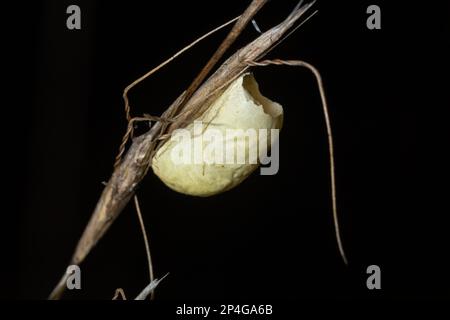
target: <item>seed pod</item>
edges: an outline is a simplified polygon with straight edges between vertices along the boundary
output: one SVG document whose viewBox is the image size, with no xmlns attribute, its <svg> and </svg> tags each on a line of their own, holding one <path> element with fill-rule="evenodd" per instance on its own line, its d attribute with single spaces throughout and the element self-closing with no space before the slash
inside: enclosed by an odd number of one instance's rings
<svg viewBox="0 0 450 320">
<path fill-rule="evenodd" d="M 271 129 L 280 129 L 282 125 L 283 110 L 281 105 L 268 99 L 261 94 L 253 74 L 247 73 L 234 80 L 224 92 L 211 105 L 205 113 L 184 129 L 175 130 L 171 137 L 158 151 L 152 160 L 152 167 L 155 174 L 170 188 L 181 193 L 198 196 L 209 196 L 226 191 L 238 185 L 258 167 L 259 162 L 256 158 L 262 154 L 266 154 L 271 144 Z"/>
</svg>

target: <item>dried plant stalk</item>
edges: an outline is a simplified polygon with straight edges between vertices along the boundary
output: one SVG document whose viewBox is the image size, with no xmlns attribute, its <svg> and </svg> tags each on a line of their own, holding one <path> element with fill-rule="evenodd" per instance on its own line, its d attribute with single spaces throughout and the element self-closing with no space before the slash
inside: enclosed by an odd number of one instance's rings
<svg viewBox="0 0 450 320">
<path fill-rule="evenodd" d="M 97 204 L 89 222 L 77 245 L 70 264 L 80 264 L 118 216 L 134 194 L 138 185 L 146 175 L 151 164 L 151 160 L 155 152 L 168 138 L 173 130 L 185 126 L 204 112 L 212 102 L 226 89 L 227 85 L 242 74 L 249 68 L 248 61 L 258 61 L 272 48 L 295 23 L 312 6 L 314 2 L 296 8 L 283 22 L 262 34 L 256 39 L 236 52 L 222 64 L 216 72 L 198 88 L 197 88 L 223 54 L 261 7 L 265 4 L 268 0 L 254 0 L 241 16 L 233 29 L 215 54 L 189 88 L 180 95 L 161 116 L 162 119 L 172 119 L 171 124 L 167 125 L 164 121 L 157 121 L 148 132 L 134 139 L 122 162 L 118 163 Z M 67 274 L 65 273 L 50 295 L 49 299 L 56 299 L 60 298 L 66 287 Z"/>
<path fill-rule="evenodd" d="M 329 156 L 331 196 L 331 200 L 335 234 L 339 252 L 345 264 L 347 265 L 348 261 L 345 253 L 340 234 L 339 223 L 337 211 L 336 188 L 334 153 L 334 145 L 328 106 L 321 76 L 318 70 L 312 65 L 304 61 L 296 60 L 284 60 L 277 59 L 273 60 L 267 60 L 256 62 L 252 61 L 248 61 L 248 64 L 252 66 L 261 67 L 272 65 L 280 65 L 304 67 L 311 71 L 316 79 L 320 95 L 326 128 L 329 151 Z"/>
</svg>

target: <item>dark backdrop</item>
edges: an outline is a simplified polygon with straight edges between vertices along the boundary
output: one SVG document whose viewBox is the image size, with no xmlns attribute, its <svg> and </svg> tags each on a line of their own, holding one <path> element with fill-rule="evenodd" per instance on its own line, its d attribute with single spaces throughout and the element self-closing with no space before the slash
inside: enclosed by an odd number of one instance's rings
<svg viewBox="0 0 450 320">
<path fill-rule="evenodd" d="M 253 175 L 234 190 L 204 200 L 174 193 L 150 173 L 138 190 L 150 239 L 156 275 L 170 274 L 157 291 L 157 299 L 296 298 L 342 298 L 449 297 L 448 275 L 448 183 L 446 177 L 448 78 L 446 44 L 449 34 L 449 5 L 385 1 L 318 1 L 319 13 L 270 54 L 270 58 L 302 59 L 313 63 L 322 73 L 329 101 L 335 139 L 338 201 L 343 239 L 350 263 L 346 268 L 338 256 L 331 216 L 326 135 L 317 88 L 309 72 L 296 68 L 272 67 L 254 71 L 264 94 L 285 106 L 285 125 L 281 133 L 280 172 L 274 176 Z M 2 228 L 2 298 L 46 298 L 64 270 L 106 181 L 109 177 L 125 124 L 121 94 L 124 86 L 202 34 L 242 12 L 250 1 L 74 1 L 35 1 L 6 11 L 5 48 L 10 75 L 5 75 L 3 157 L 7 159 Z M 82 265 L 82 290 L 66 293 L 66 299 L 111 299 L 116 287 L 123 287 L 129 296 L 135 296 L 147 283 L 146 259 L 142 237 L 133 207 L 129 205 Z M 151 113 L 157 115 L 187 86 L 227 33 L 221 30 L 131 92 L 133 114 Z M 263 31 L 281 21 L 295 5 L 295 1 L 270 1 L 255 19 Z M 370 291 L 365 287 L 367 265 L 380 265 L 382 273 L 382 291 Z M 67 5 L 78 4 L 82 11 L 82 29 L 74 32 L 65 28 Z M 366 28 L 366 7 L 377 3 L 382 9 L 382 30 L 371 31 Z M 233 51 L 258 35 L 250 25 L 237 42 Z"/>
</svg>

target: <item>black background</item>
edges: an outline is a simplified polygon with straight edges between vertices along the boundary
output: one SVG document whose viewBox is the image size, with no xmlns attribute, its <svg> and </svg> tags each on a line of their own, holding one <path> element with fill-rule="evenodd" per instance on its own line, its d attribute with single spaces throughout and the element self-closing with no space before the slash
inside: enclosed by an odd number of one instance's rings
<svg viewBox="0 0 450 320">
<path fill-rule="evenodd" d="M 203 300 L 250 299 L 449 297 L 448 225 L 448 184 L 445 152 L 448 147 L 447 119 L 449 12 L 448 5 L 395 1 L 319 1 L 315 6 L 320 12 L 270 54 L 270 58 L 301 59 L 312 63 L 321 71 L 328 95 L 335 139 L 338 199 L 343 240 L 351 264 L 346 268 L 340 259 L 334 237 L 329 196 L 329 178 L 325 128 L 317 88 L 311 74 L 299 68 L 275 67 L 254 70 L 264 94 L 285 106 L 285 124 L 281 133 L 280 170 L 276 176 L 253 175 L 235 190 L 207 199 L 188 197 L 171 191 L 150 173 L 138 191 L 150 239 L 157 278 L 170 271 L 170 275 L 157 290 L 157 299 Z M 10 72 L 4 76 L 3 158 L 7 160 L 1 236 L 2 299 L 45 299 L 62 274 L 106 181 L 109 177 L 125 124 L 121 95 L 123 87 L 201 35 L 242 12 L 250 1 L 163 1 L 76 1 L 34 1 L 5 11 L 4 61 Z M 148 282 L 144 247 L 135 211 L 129 205 L 82 265 L 82 290 L 66 292 L 66 299 L 110 299 L 118 286 L 124 288 L 129 297 L 135 296 Z M 131 92 L 133 114 L 151 113 L 157 116 L 187 86 L 227 33 L 221 30 Z M 262 31 L 283 20 L 297 2 L 272 0 L 255 17 Z M 66 29 L 66 7 L 77 3 L 82 9 L 82 30 L 76 31 Z M 366 268 L 373 263 L 382 269 L 382 291 L 369 291 L 366 287 Z M 382 13 L 382 30 L 366 29 L 366 7 L 378 3 Z M 258 35 L 250 25 L 229 54 Z"/>
</svg>

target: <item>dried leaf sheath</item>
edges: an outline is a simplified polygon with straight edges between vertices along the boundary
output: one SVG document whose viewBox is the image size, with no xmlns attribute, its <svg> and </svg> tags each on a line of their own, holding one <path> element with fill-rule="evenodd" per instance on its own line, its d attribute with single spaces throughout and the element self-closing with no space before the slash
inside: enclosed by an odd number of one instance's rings
<svg viewBox="0 0 450 320">
<path fill-rule="evenodd" d="M 262 34 L 258 38 L 239 50 L 222 64 L 222 65 L 196 92 L 185 106 L 179 116 L 177 116 L 176 121 L 171 125 L 168 133 L 170 134 L 174 129 L 182 127 L 191 122 L 206 110 L 209 106 L 225 89 L 227 85 L 238 77 L 248 69 L 247 61 L 257 61 L 263 57 L 282 37 L 307 10 L 312 6 L 313 2 L 291 13 L 286 20 Z"/>
<path fill-rule="evenodd" d="M 181 94 L 177 99 L 164 113 L 162 117 L 175 119 L 174 123 L 168 127 L 161 122 L 156 122 L 148 132 L 134 139 L 123 160 L 115 169 L 99 200 L 88 224 L 79 241 L 71 260 L 70 264 L 80 264 L 118 216 L 134 194 L 137 187 L 147 173 L 151 163 L 151 159 L 158 146 L 159 138 L 165 138 L 159 143 L 163 143 L 170 133 L 177 128 L 182 127 L 202 114 L 209 106 L 214 99 L 223 92 L 228 84 L 248 69 L 247 61 L 257 61 L 266 54 L 313 4 L 313 2 L 295 10 L 281 23 L 266 32 L 231 56 L 192 96 L 187 102 L 183 101 L 186 91 Z M 49 299 L 58 299 L 62 294 L 65 288 L 66 273 L 51 294 Z M 246 19 L 251 20 L 252 15 L 246 15 Z"/>
</svg>

